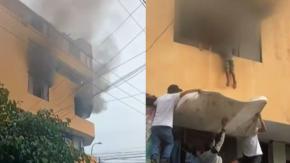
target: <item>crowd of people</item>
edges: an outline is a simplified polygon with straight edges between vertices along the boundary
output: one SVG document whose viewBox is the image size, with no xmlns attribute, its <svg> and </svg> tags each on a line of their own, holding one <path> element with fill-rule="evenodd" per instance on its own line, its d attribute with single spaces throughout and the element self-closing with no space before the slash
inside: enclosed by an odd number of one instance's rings
<svg viewBox="0 0 290 163">
<path fill-rule="evenodd" d="M 174 143 L 173 126 L 173 122 L 174 112 L 178 102 L 181 98 L 187 94 L 195 92 L 202 93 L 202 91 L 198 89 L 195 89 L 183 91 L 178 85 L 172 84 L 167 88 L 167 93 L 157 98 L 152 96 L 154 98 L 149 98 L 156 109 L 153 118 L 151 126 L 151 159 L 151 163 L 176 163 L 171 161 L 170 162 Z M 256 129 L 255 134 L 245 137 L 240 137 L 238 143 L 239 143 L 238 148 L 239 153 L 237 155 L 236 159 L 231 162 L 236 163 L 262 163 L 262 159 L 263 153 L 259 142 L 258 135 L 261 132 L 265 132 L 266 128 L 265 124 L 262 119 L 260 114 L 257 114 L 255 120 L 258 120 L 260 123 L 260 127 Z M 185 163 L 223 163 L 222 158 L 219 153 L 222 148 L 226 135 L 226 130 L 225 128 L 228 122 L 228 118 L 224 117 L 221 121 L 221 128 L 220 133 L 216 135 L 212 141 L 211 145 L 202 149 L 195 149 L 195 151 L 191 151 L 193 157 Z"/>
</svg>

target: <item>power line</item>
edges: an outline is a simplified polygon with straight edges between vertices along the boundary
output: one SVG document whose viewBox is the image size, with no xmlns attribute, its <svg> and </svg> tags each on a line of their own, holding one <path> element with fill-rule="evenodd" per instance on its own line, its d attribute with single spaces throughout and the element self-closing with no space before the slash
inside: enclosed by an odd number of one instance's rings
<svg viewBox="0 0 290 163">
<path fill-rule="evenodd" d="M 97 77 L 103 76 L 104 75 L 108 73 L 117 68 L 118 68 L 127 63 L 144 54 L 147 52 L 149 52 L 159 40 L 166 32 L 173 23 L 173 19 L 156 38 L 145 51 L 141 52 L 136 55 L 132 57 L 126 61 L 114 67 L 107 72 L 105 72 L 101 74 L 98 76 Z M 90 83 L 94 83 L 92 82 L 96 79 L 92 79 L 92 81 L 91 82 L 87 82 L 86 84 Z M 81 86 L 77 91 L 82 88 L 85 84 Z"/>
<path fill-rule="evenodd" d="M 101 46 L 108 40 L 113 36 L 113 34 L 119 30 L 131 17 L 142 5 L 141 4 L 135 8 L 123 21 L 118 25 L 120 26 L 116 26 L 118 27 L 110 33 L 106 38 L 105 36 L 105 40 L 104 38 L 98 46 L 97 44 L 97 49 Z"/>
<path fill-rule="evenodd" d="M 142 91 L 134 85 L 129 82 L 129 80 L 130 80 L 135 77 L 139 75 L 141 73 L 147 68 L 145 67 L 143 68 L 138 72 L 137 72 L 130 77 L 125 80 L 120 84 L 116 85 L 119 86 L 120 86 L 125 83 L 136 90 L 136 91 L 146 93 Z M 118 77 L 121 77 L 117 74 L 112 72 L 112 74 Z"/>
<path fill-rule="evenodd" d="M 135 18 L 134 16 L 130 14 L 130 12 L 122 2 L 123 1 L 119 0 L 118 1 L 120 5 L 129 15 L 135 23 L 138 27 L 139 26 L 140 29 L 144 29 L 143 28 Z M 143 4 L 142 2 L 141 4 Z"/>
<path fill-rule="evenodd" d="M 139 0 L 139 1 L 143 6 L 144 7 L 146 8 L 145 4 L 143 0 Z"/>
<path fill-rule="evenodd" d="M 122 52 L 123 51 L 131 45 L 144 31 L 144 29 L 141 30 L 128 42 L 114 55 L 109 59 L 107 61 L 105 64 L 101 65 L 102 66 L 99 71 L 100 73 L 100 70 L 104 70 L 105 67 L 120 55 Z M 96 74 L 98 74 L 97 72 Z"/>
<path fill-rule="evenodd" d="M 133 97 L 137 97 L 141 95 L 144 95 L 144 93 L 140 93 L 136 94 L 124 97 L 119 98 L 116 100 L 108 100 L 104 102 L 106 103 L 113 102 L 121 100 L 128 99 Z"/>
<path fill-rule="evenodd" d="M 119 1 L 121 6 L 127 11 L 128 11 L 129 17 L 128 15 L 128 19 L 131 18 L 134 20 L 134 21 L 142 30 L 133 37 L 126 45 L 122 48 L 112 57 L 106 62 L 108 63 L 103 64 L 101 70 L 103 70 L 106 66 L 107 64 L 111 62 L 120 54 L 121 54 L 121 52 L 133 43 L 144 31 L 144 29 L 137 21 L 132 15 L 139 9 L 140 5 L 130 13 L 123 4 Z M 79 87 L 76 91 L 72 93 L 74 94 L 79 91 L 83 86 L 94 82 L 95 79 L 92 79 L 92 81 L 89 81 L 89 80 Z M 119 29 L 123 24 L 122 22 L 121 25 L 117 26 L 119 27 L 110 34 L 113 35 L 113 33 Z M 96 78 L 103 76 L 105 74 L 107 73 L 105 73 L 99 76 L 95 77 Z M 102 43 L 107 39 L 112 36 L 108 36 Z M 93 60 L 95 59 L 93 58 L 92 58 Z M 128 84 L 131 85 L 133 84 Z M 85 53 L 84 55 L 86 55 Z"/>
<path fill-rule="evenodd" d="M 171 22 L 167 25 L 166 26 L 162 31 L 150 45 L 146 51 L 148 51 L 152 49 L 157 42 L 158 40 L 159 42 L 159 40 L 167 31 L 171 26 L 172 24 L 173 26 L 173 21 L 174 20 L 170 21 Z"/>
<path fill-rule="evenodd" d="M 112 86 L 110 85 L 106 88 L 105 89 L 101 89 L 96 85 L 93 83 L 92 82 L 92 86 L 98 90 L 100 90 L 100 92 L 104 92 L 109 88 L 115 85 L 114 83 L 118 83 L 118 82 L 122 81 L 128 77 L 126 76 L 130 77 L 131 73 L 134 73 L 134 71 L 138 71 L 141 68 L 145 67 L 145 64 L 136 69 L 126 75 L 123 76 L 125 77 L 120 78 L 120 79 L 112 84 Z M 69 106 L 62 108 L 54 112 L 59 113 L 64 110 L 68 108 L 73 106 L 74 105 L 69 105 Z M 71 93 L 67 96 L 66 96 L 59 101 L 61 102 L 55 105 L 60 105 L 60 103 L 62 103 L 64 99 L 68 98 L 69 97 Z M 99 92 L 98 92 L 91 97 L 93 101 L 93 98 L 99 94 Z M 117 101 L 119 101 L 116 98 L 114 99 Z M 125 93 L 128 95 L 130 94 Z M 72 93 L 74 92 L 73 90 Z M 143 102 L 142 103 L 143 105 Z"/>
<path fill-rule="evenodd" d="M 106 92 L 109 96 L 110 96 L 116 101 L 118 101 L 129 107 L 134 110 L 138 112 L 140 112 L 139 110 L 126 103 L 125 102 L 120 100 L 116 97 L 111 94 L 112 93 Z M 99 86 L 94 83 L 92 83 L 93 87 L 99 90 L 101 91 L 99 92 L 104 92 L 104 90 L 100 89 Z M 56 113 L 60 113 L 61 111 L 65 110 L 69 107 L 72 107 L 72 105 L 69 105 L 69 106 L 62 108 L 56 111 Z M 93 97 L 92 95 L 92 99 L 97 95 L 100 93 L 96 93 Z M 140 66 L 138 69 L 137 67 L 137 70 L 141 67 L 141 68 L 145 66 L 146 65 L 144 65 Z M 142 115 L 146 115 L 145 114 L 141 112 Z M 66 95 L 66 97 L 64 99 L 68 97 Z M 126 76 L 127 75 L 123 76 L 126 77 Z M 62 99 L 61 102 L 63 101 Z M 124 80 L 123 78 L 122 80 Z M 143 105 L 143 102 L 142 103 Z"/>
<path fill-rule="evenodd" d="M 98 95 L 108 90 L 112 87 L 114 87 L 118 88 L 118 86 L 115 86 L 122 81 L 126 80 L 126 78 L 129 78 L 137 72 L 142 69 L 147 65 L 144 64 L 140 66 L 126 75 L 120 78 L 115 82 L 111 84 L 104 89 L 100 92 L 95 93 L 95 95 L 93 95 L 93 97 Z M 128 93 L 125 94 L 129 95 Z M 140 92 L 142 92 L 141 90 Z"/>
<path fill-rule="evenodd" d="M 129 94 L 123 89 L 119 87 L 118 87 L 114 85 L 116 84 L 112 85 L 113 86 L 117 89 L 124 93 L 128 95 L 131 95 Z M 140 100 L 133 96 L 131 97 L 134 98 L 134 99 L 142 104 L 146 104 L 144 102 Z M 109 81 L 107 79 L 103 78 L 103 80 L 107 81 L 108 83 Z M 106 90 L 110 88 L 111 87 L 107 88 Z M 103 93 L 105 90 L 102 90 Z M 100 93 L 95 94 L 97 95 Z M 93 98 L 95 97 L 94 95 Z"/>
<path fill-rule="evenodd" d="M 139 90 L 139 89 L 129 82 L 129 81 L 137 76 L 141 73 L 146 70 L 146 67 L 142 69 L 141 70 L 130 77 L 128 79 L 124 80 L 125 81 L 121 83 L 117 86 L 120 86 L 124 84 L 125 83 L 132 85 L 131 87 L 134 86 L 134 87 L 137 91 L 142 92 L 145 94 L 145 92 Z"/>
</svg>

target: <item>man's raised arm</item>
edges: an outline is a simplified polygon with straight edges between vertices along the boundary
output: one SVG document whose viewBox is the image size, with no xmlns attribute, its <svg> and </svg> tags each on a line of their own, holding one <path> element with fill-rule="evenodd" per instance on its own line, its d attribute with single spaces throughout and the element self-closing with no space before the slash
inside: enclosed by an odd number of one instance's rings
<svg viewBox="0 0 290 163">
<path fill-rule="evenodd" d="M 187 94 L 195 92 L 201 93 L 201 89 L 189 89 L 191 90 L 187 90 L 182 92 L 181 91 L 180 98 L 186 95 Z"/>
<path fill-rule="evenodd" d="M 267 130 L 264 120 L 263 121 L 262 117 L 260 113 L 256 116 L 258 116 L 258 120 L 259 120 L 261 124 L 261 128 L 258 129 L 259 134 L 260 133 L 263 133 L 267 131 Z"/>
</svg>

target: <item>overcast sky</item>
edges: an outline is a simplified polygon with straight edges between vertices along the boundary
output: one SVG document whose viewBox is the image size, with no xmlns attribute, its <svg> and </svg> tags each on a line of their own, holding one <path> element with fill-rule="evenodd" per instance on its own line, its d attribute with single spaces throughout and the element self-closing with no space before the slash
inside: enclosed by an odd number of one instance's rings
<svg viewBox="0 0 290 163">
<path fill-rule="evenodd" d="M 93 152 L 97 155 L 101 153 L 127 151 L 141 151 L 145 150 L 145 116 L 138 113 L 131 108 L 138 109 L 141 112 L 145 113 L 145 101 L 144 94 L 140 94 L 145 92 L 145 70 L 130 80 L 130 84 L 138 88 L 136 89 L 127 84 L 122 84 L 120 87 L 131 95 L 139 94 L 139 95 L 134 98 L 125 99 L 122 101 L 133 107 L 129 107 L 118 101 L 114 101 L 114 99 L 104 92 L 101 96 L 107 101 L 106 105 L 107 109 L 98 114 L 92 115 L 89 120 L 95 124 L 95 138 L 94 142 L 102 142 L 102 145 L 96 145 Z M 106 2 L 107 5 L 102 6 L 102 20 L 96 14 L 96 23 L 99 24 L 97 31 L 93 38 L 93 46 L 97 45 L 113 31 L 128 15 L 128 13 L 121 6 L 117 0 L 98 0 Z M 141 31 L 140 27 L 130 18 L 112 37 L 119 49 L 123 47 L 129 41 Z M 123 62 L 145 50 L 145 33 L 143 32 L 130 46 L 123 50 L 116 64 Z M 115 74 L 122 76 L 130 72 L 141 65 L 145 64 L 145 53 L 135 59 L 114 71 Z M 140 25 L 145 29 L 145 7 L 141 6 L 133 15 Z M 140 5 L 140 0 L 121 0 L 125 7 L 131 12 Z M 36 0 L 21 0 L 27 5 L 35 11 L 41 14 L 41 9 L 35 5 Z M 127 97 L 128 95 L 115 88 L 109 91 L 110 94 L 119 98 Z M 105 77 L 112 82 L 119 78 L 111 73 Z M 86 148 L 87 153 L 90 151 L 90 147 Z M 55 5 L 57 6 L 59 2 L 55 0 Z M 84 4 L 87 0 L 83 0 Z"/>
</svg>

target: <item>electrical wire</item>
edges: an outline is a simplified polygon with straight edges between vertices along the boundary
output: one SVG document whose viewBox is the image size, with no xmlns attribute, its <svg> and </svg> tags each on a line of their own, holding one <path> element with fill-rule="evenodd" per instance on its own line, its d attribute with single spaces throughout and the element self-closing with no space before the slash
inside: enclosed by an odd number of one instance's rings
<svg viewBox="0 0 290 163">
<path fill-rule="evenodd" d="M 135 88 L 138 92 L 141 92 L 145 94 L 146 93 L 140 90 L 138 89 L 140 88 L 138 88 L 129 82 L 130 80 L 134 78 L 140 74 L 147 69 L 146 68 L 146 67 L 140 70 L 140 71 L 135 73 L 135 74 L 130 77 L 122 82 L 123 83 L 121 83 L 116 86 L 120 86 L 126 83 L 126 84 L 130 84 L 131 86 L 131 87 Z"/>
<path fill-rule="evenodd" d="M 101 46 L 114 35 L 114 33 L 118 31 L 131 17 L 142 5 L 141 4 L 138 6 L 131 12 L 130 13 L 119 25 L 116 29 L 111 32 L 107 37 L 104 37 L 106 38 L 102 40 L 100 44 L 96 46 L 97 48 L 97 49 Z"/>
<path fill-rule="evenodd" d="M 143 0 L 139 0 L 139 1 L 143 6 L 145 9 L 146 7 Z"/>
<path fill-rule="evenodd" d="M 119 98 L 116 100 L 110 100 L 104 101 L 104 103 L 108 103 L 113 102 L 120 100 L 122 100 L 129 99 L 133 97 L 137 97 L 145 94 L 143 93 L 138 93 L 133 95 L 132 95 Z"/>
<path fill-rule="evenodd" d="M 154 40 L 145 51 L 141 52 L 134 56 L 122 63 L 112 68 L 107 72 L 105 72 L 101 74 L 98 76 L 97 77 L 97 78 L 104 75 L 114 70 L 127 63 L 144 54 L 147 52 L 149 52 L 159 40 L 167 31 L 171 26 L 173 23 L 173 19 L 162 31 Z M 96 78 L 94 80 L 93 78 L 91 82 L 87 82 L 86 84 L 90 83 L 94 83 L 93 82 Z M 79 91 L 79 89 L 80 89 L 85 85 L 83 85 L 76 90 Z M 99 94 L 101 93 L 103 92 L 99 92 Z"/>
<path fill-rule="evenodd" d="M 119 99 L 108 92 L 106 92 L 107 94 L 113 98 L 114 98 L 115 101 L 119 101 L 125 105 L 132 107 L 132 106 L 122 101 L 118 100 Z M 93 87 L 101 91 L 101 92 L 105 92 L 106 88 L 104 89 L 100 89 L 99 86 L 94 83 L 92 83 Z M 71 107 L 74 105 L 69 105 L 69 106 L 62 108 L 54 112 L 58 113 L 57 114 L 64 110 L 65 110 L 69 107 Z M 135 70 L 133 72 L 140 69 L 141 68 L 145 67 L 145 64 L 141 66 Z M 130 77 L 130 73 L 129 73 L 123 77 L 125 78 L 124 79 L 120 79 L 120 81 L 124 80 L 128 74 L 129 77 Z M 97 95 L 99 94 L 97 92 L 93 97 L 92 95 L 92 99 Z M 68 97 L 67 95 L 64 99 L 68 98 Z M 63 100 L 60 100 L 60 102 L 63 102 Z M 57 104 L 55 105 L 61 105 L 59 104 L 61 103 Z M 140 103 L 144 104 L 143 102 Z M 137 109 L 135 108 L 134 108 L 135 110 Z M 113 85 L 115 85 L 114 83 Z M 73 90 L 72 92 L 74 92 Z"/>
<path fill-rule="evenodd" d="M 118 1 L 120 5 L 129 15 L 135 23 L 140 29 L 141 29 L 145 28 L 141 26 L 137 20 L 136 20 L 134 16 L 130 14 L 130 12 L 127 7 L 123 4 L 121 0 L 118 0 Z"/>
</svg>

